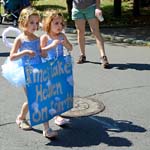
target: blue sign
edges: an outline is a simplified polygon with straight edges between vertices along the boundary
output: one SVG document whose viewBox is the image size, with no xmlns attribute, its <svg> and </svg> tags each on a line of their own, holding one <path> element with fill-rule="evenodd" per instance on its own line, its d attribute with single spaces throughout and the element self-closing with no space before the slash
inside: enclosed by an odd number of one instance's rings
<svg viewBox="0 0 150 150">
<path fill-rule="evenodd" d="M 73 85 L 73 80 L 72 65 L 71 56 L 69 55 L 67 56 L 61 56 L 51 61 L 48 61 L 44 63 L 33 65 L 26 65 L 24 68 L 26 82 L 26 86 L 28 101 L 28 105 L 30 117 L 30 121 L 32 126 L 46 122 L 51 119 L 55 116 L 59 115 L 69 110 L 73 107 L 73 90 L 74 92 Z"/>
</svg>

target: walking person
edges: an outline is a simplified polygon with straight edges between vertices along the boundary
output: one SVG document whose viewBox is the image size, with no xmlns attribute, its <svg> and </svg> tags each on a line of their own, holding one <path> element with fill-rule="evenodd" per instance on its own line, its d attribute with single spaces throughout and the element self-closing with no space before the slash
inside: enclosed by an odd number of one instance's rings
<svg viewBox="0 0 150 150">
<path fill-rule="evenodd" d="M 69 41 L 64 33 L 62 33 L 62 32 L 64 28 L 64 20 L 63 16 L 60 12 L 53 10 L 47 10 L 44 14 L 42 22 L 43 26 L 43 29 L 46 33 L 43 34 L 40 38 L 41 53 L 43 57 L 43 61 L 51 60 L 60 56 L 63 56 L 64 54 L 64 47 L 68 50 L 72 50 L 72 45 Z M 56 116 L 54 119 L 55 124 L 59 125 L 60 126 L 66 124 L 68 124 L 70 120 L 66 118 L 64 118 L 60 116 Z M 44 124 L 44 134 L 46 137 L 51 136 L 51 132 L 49 132 L 49 123 L 47 122 L 45 123 Z"/>
<path fill-rule="evenodd" d="M 22 31 L 22 33 L 18 36 L 16 38 L 11 49 L 10 54 L 10 55 L 2 66 L 2 75 L 12 84 L 18 87 L 22 86 L 26 95 L 27 95 L 26 89 L 25 86 L 25 78 L 23 66 L 27 64 L 37 64 L 42 63 L 40 53 L 40 39 L 33 33 L 38 29 L 40 20 L 40 16 L 37 10 L 31 7 L 27 7 L 22 10 L 19 17 L 19 27 Z M 31 127 L 26 118 L 28 111 L 28 103 L 29 102 L 25 101 L 22 106 L 20 113 L 17 117 L 16 120 L 18 127 L 24 130 L 29 130 L 32 128 Z"/>
<path fill-rule="evenodd" d="M 109 65 L 108 59 L 105 52 L 104 43 L 103 39 L 100 33 L 99 26 L 99 22 L 96 16 L 100 16 L 102 15 L 102 11 L 100 8 L 100 0 L 73 0 L 72 17 L 72 19 L 73 21 L 74 19 L 77 32 L 77 38 L 79 46 L 80 52 L 80 56 L 78 61 L 77 62 L 78 64 L 82 64 L 82 63 L 86 62 L 85 44 L 85 28 L 86 22 L 87 20 L 90 27 L 90 29 L 95 38 L 97 45 L 98 48 L 100 53 L 100 59 L 101 63 L 104 68 L 107 68 Z"/>
</svg>

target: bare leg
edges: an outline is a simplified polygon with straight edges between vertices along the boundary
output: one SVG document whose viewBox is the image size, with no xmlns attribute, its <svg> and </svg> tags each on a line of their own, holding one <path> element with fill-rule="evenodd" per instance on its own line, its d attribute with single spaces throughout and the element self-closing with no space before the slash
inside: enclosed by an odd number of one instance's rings
<svg viewBox="0 0 150 150">
<path fill-rule="evenodd" d="M 91 19 L 88 20 L 90 27 L 91 31 L 93 34 L 96 40 L 97 46 L 99 49 L 99 51 L 100 53 L 102 66 L 105 68 L 108 68 L 109 64 L 105 51 L 103 38 L 102 38 L 99 28 L 99 23 L 97 19 L 95 18 Z"/>
<path fill-rule="evenodd" d="M 48 130 L 49 128 L 49 122 L 46 122 L 42 125 L 44 126 L 44 130 Z"/>
<path fill-rule="evenodd" d="M 75 24 L 77 32 L 77 38 L 80 50 L 80 55 L 84 55 L 85 57 L 85 35 L 84 37 L 85 31 L 85 25 L 86 21 L 82 19 L 78 20 L 75 20 Z"/>
<path fill-rule="evenodd" d="M 24 120 L 26 119 L 26 116 L 28 112 L 28 104 L 29 103 L 25 102 L 24 103 L 22 106 L 21 111 L 19 117 L 19 119 Z"/>
<path fill-rule="evenodd" d="M 22 106 L 20 114 L 17 116 L 16 121 L 17 125 L 22 129 L 25 130 L 29 130 L 33 128 L 31 127 L 26 119 L 26 116 L 28 112 L 28 104 L 29 103 L 25 102 L 24 103 Z M 26 93 L 26 89 L 24 88 L 25 93 Z"/>
<path fill-rule="evenodd" d="M 28 112 L 28 103 L 26 102 L 24 102 L 21 109 L 21 111 L 19 117 L 18 115 L 19 119 L 24 120 L 26 119 L 26 116 Z M 25 95 L 26 93 L 26 89 L 24 87 Z"/>
<path fill-rule="evenodd" d="M 90 27 L 91 31 L 93 34 L 96 40 L 97 46 L 99 49 L 100 55 L 101 57 L 106 55 L 105 52 L 104 46 L 104 42 L 102 37 L 100 33 L 99 27 L 99 23 L 97 19 L 95 18 L 93 19 L 88 20 Z"/>
<path fill-rule="evenodd" d="M 54 131 L 50 128 L 49 127 L 49 122 L 46 122 L 42 125 L 44 126 L 43 135 L 44 137 L 49 138 L 53 138 L 57 136 L 59 134 L 55 131 Z"/>
</svg>

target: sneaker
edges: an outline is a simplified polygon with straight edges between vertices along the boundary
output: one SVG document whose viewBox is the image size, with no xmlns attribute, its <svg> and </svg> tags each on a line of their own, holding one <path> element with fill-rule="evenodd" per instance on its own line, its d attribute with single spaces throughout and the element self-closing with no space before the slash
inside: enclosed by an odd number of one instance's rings
<svg viewBox="0 0 150 150">
<path fill-rule="evenodd" d="M 108 56 L 104 56 L 99 59 L 101 59 L 101 63 L 103 67 L 104 68 L 108 68 L 109 64 L 107 57 Z"/>
<path fill-rule="evenodd" d="M 46 129 L 48 130 L 43 130 L 43 136 L 50 139 L 51 138 L 55 138 L 58 134 L 55 130 L 54 132 L 51 128 Z"/>
<path fill-rule="evenodd" d="M 81 64 L 86 62 L 86 56 L 82 55 L 79 57 L 79 61 L 78 59 L 77 64 Z"/>
</svg>

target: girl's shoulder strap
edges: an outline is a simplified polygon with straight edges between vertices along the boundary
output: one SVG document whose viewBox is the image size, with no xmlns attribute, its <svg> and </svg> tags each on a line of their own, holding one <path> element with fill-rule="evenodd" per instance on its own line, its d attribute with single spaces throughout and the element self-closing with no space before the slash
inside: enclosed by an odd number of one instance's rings
<svg viewBox="0 0 150 150">
<path fill-rule="evenodd" d="M 25 37 L 24 37 L 23 33 L 19 35 L 18 37 L 20 40 L 22 44 L 25 40 Z"/>
<path fill-rule="evenodd" d="M 48 40 L 52 40 L 52 39 L 49 34 L 44 35 L 46 36 Z"/>
</svg>

